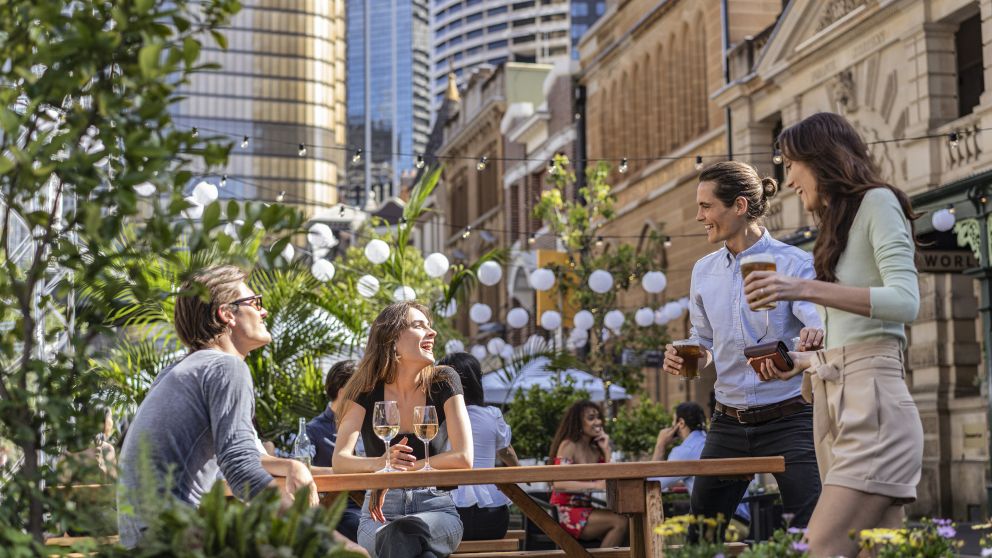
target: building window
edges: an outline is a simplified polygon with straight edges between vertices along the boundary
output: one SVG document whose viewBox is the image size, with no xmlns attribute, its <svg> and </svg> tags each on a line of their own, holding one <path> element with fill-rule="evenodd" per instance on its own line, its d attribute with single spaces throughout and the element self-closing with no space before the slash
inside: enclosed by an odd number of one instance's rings
<svg viewBox="0 0 992 558">
<path fill-rule="evenodd" d="M 571 34 L 572 38 L 576 40 L 580 38 L 585 34 L 588 29 L 588 25 L 582 24 L 574 24 L 571 29 Z"/>
<path fill-rule="evenodd" d="M 515 11 L 532 8 L 535 6 L 535 1 L 533 0 L 528 1 L 520 2 L 513 4 L 513 10 Z"/>
<path fill-rule="evenodd" d="M 535 17 L 530 17 L 528 18 L 524 18 L 517 20 L 512 23 L 514 28 L 527 26 L 535 23 Z"/>
<path fill-rule="evenodd" d="M 606 8 L 605 1 L 600 1 L 596 3 L 595 7 L 596 15 L 600 16 L 604 14 Z"/>
<path fill-rule="evenodd" d="M 958 117 L 972 113 L 985 89 L 982 49 L 981 20 L 978 13 L 962 22 L 955 36 L 958 96 Z"/>
<path fill-rule="evenodd" d="M 490 25 L 487 29 L 487 33 L 493 33 L 502 31 L 508 28 L 508 24 L 504 22 L 499 24 Z"/>
<path fill-rule="evenodd" d="M 477 29 L 472 31 L 471 31 L 466 34 L 466 39 L 473 39 L 479 37 L 483 35 L 483 30 L 481 29 Z"/>
<path fill-rule="evenodd" d="M 503 5 L 495 8 L 492 8 L 487 11 L 487 15 L 491 16 L 505 13 L 509 10 L 507 6 Z"/>
<path fill-rule="evenodd" d="M 513 38 L 513 44 L 522 44 L 532 42 L 534 41 L 536 37 L 532 32 L 531 34 L 524 35 L 517 37 Z"/>
<path fill-rule="evenodd" d="M 589 12 L 587 4 L 582 2 L 577 2 L 572 4 L 571 9 L 571 15 L 574 17 L 582 17 L 587 16 Z"/>
<path fill-rule="evenodd" d="M 500 40 L 498 41 L 493 41 L 488 44 L 488 49 L 493 50 L 497 50 L 505 48 L 509 45 L 507 40 Z"/>
</svg>

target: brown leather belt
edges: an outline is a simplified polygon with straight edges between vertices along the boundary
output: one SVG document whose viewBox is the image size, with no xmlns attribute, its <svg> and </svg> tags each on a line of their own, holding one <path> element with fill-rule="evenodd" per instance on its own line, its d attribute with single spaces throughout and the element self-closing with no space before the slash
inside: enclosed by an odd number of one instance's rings
<svg viewBox="0 0 992 558">
<path fill-rule="evenodd" d="M 778 403 L 746 409 L 740 409 L 724 405 L 719 402 L 715 402 L 715 411 L 733 418 L 742 424 L 756 424 L 766 422 L 787 416 L 809 409 L 810 405 L 800 396 L 798 396 Z"/>
</svg>

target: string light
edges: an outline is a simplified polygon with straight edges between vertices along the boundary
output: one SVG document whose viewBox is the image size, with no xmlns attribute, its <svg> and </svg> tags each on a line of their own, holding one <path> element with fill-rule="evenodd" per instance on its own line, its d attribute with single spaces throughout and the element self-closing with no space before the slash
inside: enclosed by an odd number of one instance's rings
<svg viewBox="0 0 992 558">
<path fill-rule="evenodd" d="M 625 174 L 628 170 L 629 168 L 628 159 L 625 157 L 621 159 L 621 161 L 618 170 L 621 174 Z"/>
<path fill-rule="evenodd" d="M 247 148 L 249 144 L 249 137 L 246 135 L 244 135 L 242 141 L 240 145 L 242 149 L 247 149 Z"/>
<path fill-rule="evenodd" d="M 197 127 L 192 127 L 191 136 L 193 139 L 198 138 L 199 134 Z"/>
<path fill-rule="evenodd" d="M 415 166 L 417 169 L 421 169 L 425 167 L 425 162 L 423 156 L 418 154 L 416 157 Z"/>
<path fill-rule="evenodd" d="M 959 134 L 955 131 L 948 133 L 949 145 L 951 149 L 957 149 L 959 145 L 959 139 L 960 141 Z"/>
<path fill-rule="evenodd" d="M 465 229 L 461 236 L 463 240 L 464 239 L 468 239 L 471 235 L 472 231 L 472 229 L 471 225 L 467 225 Z"/>
<path fill-rule="evenodd" d="M 488 157 L 486 156 L 482 156 L 479 160 L 476 166 L 476 167 L 478 171 L 483 171 L 486 169 L 488 162 Z"/>
<path fill-rule="evenodd" d="M 550 160 L 549 159 L 548 165 L 547 172 L 552 175 L 556 174 L 558 169 L 554 159 Z"/>
<path fill-rule="evenodd" d="M 536 242 L 536 234 L 532 233 L 531 233 L 528 238 L 528 244 L 533 246 Z"/>
<path fill-rule="evenodd" d="M 342 204 L 339 209 L 339 217 L 343 217 L 345 214 L 345 206 Z"/>
<path fill-rule="evenodd" d="M 222 188 L 226 186 L 228 178 L 228 174 L 223 174 L 219 183 L 220 187 Z"/>
<path fill-rule="evenodd" d="M 701 171 L 704 167 L 703 159 L 701 155 L 696 155 L 695 160 L 695 168 L 697 171 Z"/>
<path fill-rule="evenodd" d="M 305 145 L 306 144 L 300 143 L 298 147 L 298 156 L 302 157 L 306 156 L 307 152 L 307 149 Z"/>
<path fill-rule="evenodd" d="M 280 203 L 284 201 L 286 193 L 285 191 L 280 191 L 277 197 L 276 196 L 276 201 Z"/>
<path fill-rule="evenodd" d="M 597 236 L 595 243 L 596 246 L 598 247 L 602 247 L 604 243 L 603 237 L 601 236 Z"/>
<path fill-rule="evenodd" d="M 363 150 L 360 148 L 358 148 L 353 155 L 351 160 L 353 164 L 356 164 L 360 162 L 363 154 Z"/>
<path fill-rule="evenodd" d="M 813 233 L 811 232 L 813 231 L 808 228 L 806 228 L 803 232 L 803 237 L 807 239 L 812 238 Z"/>
<path fill-rule="evenodd" d="M 666 236 L 663 242 L 663 246 L 666 248 L 670 248 L 672 245 L 672 239 L 670 236 Z"/>
<path fill-rule="evenodd" d="M 783 157 L 781 151 L 775 148 L 772 160 L 775 165 L 779 165 L 783 163 Z"/>
</svg>

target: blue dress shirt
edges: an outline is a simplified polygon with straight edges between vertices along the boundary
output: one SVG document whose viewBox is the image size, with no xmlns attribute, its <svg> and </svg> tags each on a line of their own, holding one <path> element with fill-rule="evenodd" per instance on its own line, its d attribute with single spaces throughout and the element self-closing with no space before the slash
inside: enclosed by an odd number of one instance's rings
<svg viewBox="0 0 992 558">
<path fill-rule="evenodd" d="M 673 448 L 666 459 L 670 461 L 687 460 L 699 460 L 705 445 L 706 435 L 705 430 L 693 430 L 681 444 Z M 695 476 L 686 476 L 684 477 L 656 477 L 648 479 L 660 482 L 662 490 L 668 489 L 680 482 L 684 484 L 687 490 L 691 494 Z M 750 521 L 750 511 L 747 503 L 741 502 L 734 514 Z"/>
<path fill-rule="evenodd" d="M 790 342 L 805 327 L 823 328 L 814 304 L 804 301 L 779 301 L 774 310 L 754 312 L 748 306 L 744 293 L 739 261 L 744 256 L 768 252 L 775 257 L 778 273 L 797 277 L 815 278 L 811 253 L 773 239 L 765 229 L 763 234 L 755 244 L 735 256 L 725 247 L 698 260 L 693 269 L 689 296 L 690 337 L 712 351 L 717 373 L 715 396 L 720 403 L 737 408 L 749 408 L 772 404 L 800 395 L 801 374 L 786 381 L 775 380 L 763 382 L 750 366 L 744 354 L 745 347 L 781 339 L 791 348 Z"/>
</svg>

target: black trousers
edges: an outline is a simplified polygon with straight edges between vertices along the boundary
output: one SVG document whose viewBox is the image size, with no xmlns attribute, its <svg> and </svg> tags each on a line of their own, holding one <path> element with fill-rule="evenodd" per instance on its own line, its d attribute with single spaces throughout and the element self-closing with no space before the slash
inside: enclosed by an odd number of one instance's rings
<svg viewBox="0 0 992 558">
<path fill-rule="evenodd" d="M 785 472 L 775 474 L 781 493 L 785 513 L 794 515 L 789 526 L 806 527 L 819 496 L 821 487 L 813 440 L 812 405 L 806 409 L 791 415 L 759 424 L 741 424 L 735 419 L 719 412 L 714 413 L 701 459 L 746 457 L 785 456 Z M 722 479 L 717 477 L 696 476 L 691 497 L 692 513 L 712 517 L 722 514 L 724 518 L 731 518 L 749 483 L 745 480 Z"/>
<path fill-rule="evenodd" d="M 464 532 L 462 540 L 487 540 L 504 538 L 508 530 L 509 516 L 508 506 L 482 508 L 475 506 L 465 508 L 461 507 L 457 508 L 464 527 Z"/>
</svg>

